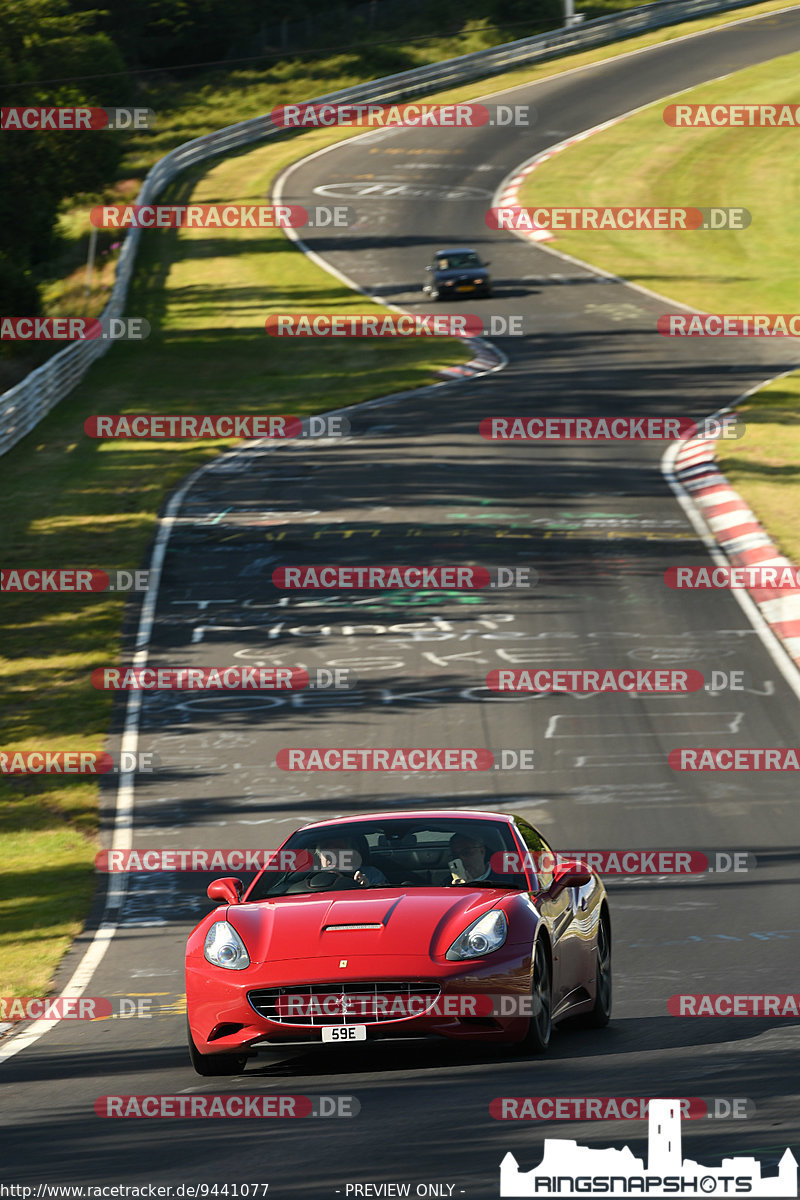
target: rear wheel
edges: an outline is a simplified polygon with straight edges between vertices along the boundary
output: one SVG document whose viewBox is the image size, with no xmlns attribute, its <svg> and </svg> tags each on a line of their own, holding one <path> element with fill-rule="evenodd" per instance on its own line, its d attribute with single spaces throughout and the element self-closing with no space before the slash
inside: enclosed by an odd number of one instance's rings
<svg viewBox="0 0 800 1200">
<path fill-rule="evenodd" d="M 203 1054 L 198 1050 L 193 1040 L 187 1017 L 187 1037 L 190 1061 L 196 1073 L 201 1076 L 207 1077 L 212 1076 L 235 1075 L 243 1071 L 247 1062 L 247 1054 L 217 1054 L 213 1055 Z"/>
<path fill-rule="evenodd" d="M 607 914 L 603 912 L 598 926 L 596 970 L 596 995 L 594 1007 L 585 1017 L 585 1025 L 594 1028 L 603 1028 L 609 1023 L 612 1005 L 612 971 L 610 926 Z"/>
<path fill-rule="evenodd" d="M 539 938 L 535 945 L 532 975 L 532 1013 L 527 1033 L 521 1044 L 522 1048 L 535 1054 L 545 1053 L 549 1047 L 552 1030 L 552 979 L 548 952 L 543 938 Z"/>
</svg>

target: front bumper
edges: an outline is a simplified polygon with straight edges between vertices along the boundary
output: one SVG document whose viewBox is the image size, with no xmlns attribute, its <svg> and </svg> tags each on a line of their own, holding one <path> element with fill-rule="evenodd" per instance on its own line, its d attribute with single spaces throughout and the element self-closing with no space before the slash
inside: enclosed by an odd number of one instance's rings
<svg viewBox="0 0 800 1200">
<path fill-rule="evenodd" d="M 530 992 L 530 949 L 523 946 L 505 946 L 485 960 L 438 963 L 420 955 L 380 956 L 348 956 L 346 969 L 339 966 L 342 960 L 330 957 L 256 964 L 238 973 L 215 967 L 202 958 L 187 958 L 186 975 L 187 1009 L 193 1040 L 201 1054 L 230 1053 L 264 1044 L 321 1041 L 323 1025 L 366 1024 L 368 1039 L 435 1035 L 454 1039 L 514 1042 L 523 1039 L 528 1027 L 528 1016 L 519 1012 Z M 399 980 L 427 987 L 431 1005 L 415 1015 L 370 1020 L 362 1011 L 316 1016 L 312 1025 L 305 1015 L 294 1022 L 291 1007 L 276 1021 L 256 1011 L 247 993 L 318 986 L 328 992 L 371 987 L 391 993 Z M 434 984 L 439 990 L 438 1000 L 429 993 Z"/>
</svg>

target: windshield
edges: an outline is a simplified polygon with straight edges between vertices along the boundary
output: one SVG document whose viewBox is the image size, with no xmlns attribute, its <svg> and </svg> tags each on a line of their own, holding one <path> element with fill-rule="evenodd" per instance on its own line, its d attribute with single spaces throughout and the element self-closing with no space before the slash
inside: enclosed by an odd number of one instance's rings
<svg viewBox="0 0 800 1200">
<path fill-rule="evenodd" d="M 497 871 L 501 852 L 513 852 L 515 866 L 520 858 L 510 828 L 505 822 L 479 821 L 456 818 L 436 820 L 424 818 L 408 819 L 388 818 L 298 831 L 288 840 L 283 849 L 307 852 L 298 856 L 302 869 L 281 872 L 265 871 L 257 879 L 246 900 L 329 891 L 373 889 L 389 887 L 414 888 L 480 886 L 528 890 L 524 875 Z M 309 867 L 307 853 L 311 852 L 312 862 Z"/>
<path fill-rule="evenodd" d="M 482 266 L 479 257 L 475 252 L 469 251 L 465 251 L 437 257 L 436 262 L 437 268 L 441 270 L 447 270 L 467 268 L 477 268 Z"/>
</svg>

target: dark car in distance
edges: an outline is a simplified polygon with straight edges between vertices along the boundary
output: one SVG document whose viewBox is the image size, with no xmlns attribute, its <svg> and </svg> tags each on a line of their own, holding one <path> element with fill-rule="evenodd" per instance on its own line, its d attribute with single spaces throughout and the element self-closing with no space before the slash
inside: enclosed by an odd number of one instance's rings
<svg viewBox="0 0 800 1200">
<path fill-rule="evenodd" d="M 492 295 L 490 278 L 487 268 L 489 264 L 482 262 L 477 252 L 473 249 L 462 247 L 440 250 L 435 253 L 430 264 L 425 268 L 430 274 L 430 279 L 422 289 L 433 301 L 463 295 L 469 295 L 488 298 Z"/>
</svg>

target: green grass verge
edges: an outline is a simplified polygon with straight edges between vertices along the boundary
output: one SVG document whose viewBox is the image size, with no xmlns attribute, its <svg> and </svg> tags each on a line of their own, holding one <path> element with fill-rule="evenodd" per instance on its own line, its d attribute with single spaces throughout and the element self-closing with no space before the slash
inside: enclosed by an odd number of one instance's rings
<svg viewBox="0 0 800 1200">
<path fill-rule="evenodd" d="M 785 555 L 795 563 L 800 563 L 800 531 L 797 515 L 800 504 L 800 374 L 794 374 L 766 385 L 739 409 L 747 430 L 745 437 L 738 442 L 725 444 L 725 453 L 719 456 L 719 465 L 735 489 L 741 493 Z"/>
<path fill-rule="evenodd" d="M 578 232 L 559 234 L 552 246 L 702 311 L 734 313 L 797 312 L 796 264 L 800 247 L 800 213 L 794 200 L 800 183 L 800 164 L 794 144 L 796 131 L 790 128 L 675 129 L 664 124 L 660 103 L 563 151 L 536 168 L 519 193 L 521 205 L 657 205 L 742 206 L 752 214 L 752 224 L 743 231 L 699 231 L 682 233 Z M 727 443 L 720 465 L 787 557 L 800 562 L 800 538 L 795 515 L 800 505 L 800 381 L 793 376 L 770 385 L 740 408 L 748 433 L 734 445 Z M 800 105 L 800 54 L 794 53 L 681 94 L 684 103 L 777 102 Z"/>
<path fill-rule="evenodd" d="M 87 415 L 105 412 L 292 412 L 303 415 L 430 382 L 433 368 L 465 358 L 462 345 L 381 341 L 277 343 L 262 332 L 267 313 L 282 309 L 354 312 L 372 309 L 304 258 L 278 231 L 242 231 L 145 234 L 127 311 L 152 323 L 149 342 L 116 346 L 34 432 L 4 458 L 0 494 L 7 565 L 110 565 L 128 568 L 141 565 L 164 497 L 186 474 L 230 443 L 97 443 L 86 440 L 81 427 Z M 0 781 L 0 995 L 42 994 L 61 956 L 82 925 L 93 889 L 92 862 L 96 848 L 98 785 L 89 779 L 55 782 L 52 777 Z M 110 722 L 111 699 L 87 685 L 91 670 L 118 658 L 124 604 L 118 596 L 5 596 L 1 604 L 7 656 L 0 663 L 4 687 L 0 708 L 0 748 L 100 750 Z M 286 79 L 241 71 L 198 92 L 185 88 L 153 138 L 133 147 L 125 180 L 108 200 L 135 194 L 138 178 L 155 159 L 185 138 L 260 112 L 358 81 L 343 62 L 338 76 L 330 62 L 307 74 L 295 63 Z M 340 129 L 264 146 L 185 175 L 162 200 L 262 199 L 276 173 L 288 163 L 343 136 Z M 621 53 L 618 44 L 439 94 L 439 100 L 467 99 Z M 729 15 L 658 31 L 623 43 L 625 51 L 728 21 Z M 83 312 L 75 279 L 54 286 L 49 297 L 53 313 Z M 79 252 L 86 207 L 64 216 Z M 785 6 L 777 2 L 737 11 L 732 19 Z M 432 57 L 465 51 L 465 46 L 431 45 Z M 104 300 L 101 286 L 92 298 L 99 308 Z M 277 278 L 282 291 L 270 305 Z"/>
</svg>

